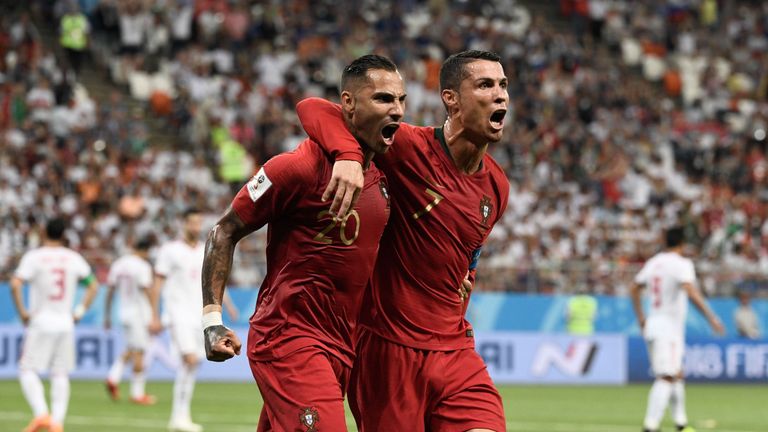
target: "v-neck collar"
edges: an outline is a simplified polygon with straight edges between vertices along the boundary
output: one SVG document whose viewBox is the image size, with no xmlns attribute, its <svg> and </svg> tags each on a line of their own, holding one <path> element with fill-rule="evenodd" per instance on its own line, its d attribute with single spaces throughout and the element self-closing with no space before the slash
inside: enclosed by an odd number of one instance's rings
<svg viewBox="0 0 768 432">
<path fill-rule="evenodd" d="M 434 127 L 434 137 L 438 140 L 448 159 L 455 169 L 457 171 L 463 175 L 473 176 L 483 171 L 484 163 L 481 159 L 478 169 L 475 173 L 469 174 L 463 172 L 458 168 L 454 159 L 448 147 L 445 137 L 444 133 L 444 129 L 441 125 L 441 127 Z"/>
</svg>

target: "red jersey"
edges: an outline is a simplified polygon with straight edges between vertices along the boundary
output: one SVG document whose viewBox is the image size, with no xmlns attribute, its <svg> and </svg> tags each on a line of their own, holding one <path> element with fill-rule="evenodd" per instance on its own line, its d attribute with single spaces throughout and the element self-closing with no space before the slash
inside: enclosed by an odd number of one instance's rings
<svg viewBox="0 0 768 432">
<path fill-rule="evenodd" d="M 351 367 L 354 357 L 354 336 L 363 294 L 371 275 L 381 237 L 389 215 L 387 184 L 381 172 L 372 164 L 365 174 L 365 185 L 356 208 L 338 224 L 328 215 L 329 202 L 321 202 L 322 193 L 331 177 L 332 163 L 316 143 L 306 139 L 296 150 L 273 157 L 239 192 L 231 205 L 245 225 L 257 229 L 268 223 L 267 272 L 258 296 L 256 309 L 250 320 L 252 338 L 248 340 L 248 355 L 256 360 L 280 357 L 307 345 L 321 345 Z"/>
<path fill-rule="evenodd" d="M 467 272 L 473 265 L 486 238 L 506 207 L 509 194 L 509 183 L 504 172 L 489 155 L 485 155 L 480 169 L 474 174 L 463 174 L 454 164 L 444 139 L 442 128 L 418 127 L 401 123 L 389 152 L 376 157 L 377 164 L 387 177 L 392 193 L 392 215 L 381 242 L 379 254 L 361 315 L 361 323 L 380 336 L 397 343 L 420 349 L 449 351 L 475 346 L 471 324 L 464 318 L 467 304 L 459 298 L 458 289 Z M 297 111 L 307 134 L 336 158 L 363 161 L 358 145 L 343 123 L 339 106 L 317 98 L 299 103 Z"/>
</svg>

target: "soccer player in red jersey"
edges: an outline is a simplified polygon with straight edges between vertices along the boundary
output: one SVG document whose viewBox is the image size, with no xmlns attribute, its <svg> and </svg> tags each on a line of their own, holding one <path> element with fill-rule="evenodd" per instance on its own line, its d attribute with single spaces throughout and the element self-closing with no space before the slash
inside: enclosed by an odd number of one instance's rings
<svg viewBox="0 0 768 432">
<path fill-rule="evenodd" d="M 506 427 L 501 399 L 491 380 L 481 357 L 475 352 L 472 326 L 464 317 L 468 302 L 456 294 L 456 287 L 470 269 L 469 280 L 474 281 L 474 268 L 482 245 L 507 205 L 509 186 L 505 173 L 486 152 L 489 144 L 501 140 L 508 103 L 507 82 L 499 57 L 491 52 L 467 51 L 449 57 L 442 65 L 440 73 L 441 95 L 449 117 L 442 127 L 417 127 L 402 123 L 389 153 L 376 157 L 377 166 L 386 174 L 393 194 L 390 220 L 383 237 L 370 286 L 361 311 L 360 324 L 361 328 L 349 391 L 349 402 L 362 432 L 383 431 L 504 431 Z M 312 98 L 299 103 L 297 111 L 307 134 L 338 160 L 335 170 L 347 159 L 362 162 L 362 153 L 355 149 L 355 141 L 343 126 L 338 106 L 322 99 Z M 334 176 L 325 194 L 330 193 L 342 177 Z M 349 191 L 337 191 L 337 196 L 349 201 Z M 337 199 L 331 209 L 335 210 L 341 200 Z M 345 215 L 342 207 L 337 214 Z"/>
<path fill-rule="evenodd" d="M 381 237 L 389 216 L 389 195 L 386 179 L 371 161 L 374 153 L 383 154 L 389 149 L 404 112 L 405 91 L 401 76 L 392 62 L 382 56 L 368 55 L 355 60 L 344 70 L 341 83 L 342 123 L 364 155 L 365 183 L 356 207 L 339 219 L 333 218 L 321 196 L 332 174 L 332 159 L 315 143 L 307 139 L 294 151 L 275 156 L 241 189 L 226 212 L 209 234 L 203 267 L 204 332 L 208 360 L 223 361 L 239 353 L 240 343 L 236 335 L 221 324 L 221 301 L 232 263 L 234 248 L 239 239 L 268 223 L 267 272 L 259 293 L 256 310 L 250 320 L 247 353 L 253 373 L 264 400 L 258 431 L 346 431 L 343 400 L 354 358 L 354 339 L 362 296 L 372 272 Z"/>
</svg>

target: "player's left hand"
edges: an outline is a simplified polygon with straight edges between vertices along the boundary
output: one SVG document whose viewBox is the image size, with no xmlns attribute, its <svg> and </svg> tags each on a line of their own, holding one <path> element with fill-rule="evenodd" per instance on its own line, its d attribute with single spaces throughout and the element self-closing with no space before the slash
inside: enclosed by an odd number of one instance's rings
<svg viewBox="0 0 768 432">
<path fill-rule="evenodd" d="M 209 361 L 221 362 L 240 354 L 242 344 L 236 334 L 230 329 L 222 325 L 214 325 L 204 329 L 204 335 L 206 356 Z"/>
<path fill-rule="evenodd" d="M 471 281 L 469 279 L 469 273 L 468 271 L 458 290 L 459 296 L 461 298 L 462 302 L 466 300 L 471 292 L 473 288 Z"/>
</svg>

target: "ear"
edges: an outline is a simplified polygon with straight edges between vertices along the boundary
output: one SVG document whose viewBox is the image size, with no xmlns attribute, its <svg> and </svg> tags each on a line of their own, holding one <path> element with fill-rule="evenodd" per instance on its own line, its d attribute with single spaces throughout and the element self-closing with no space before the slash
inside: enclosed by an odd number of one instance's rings
<svg viewBox="0 0 768 432">
<path fill-rule="evenodd" d="M 446 107 L 449 114 L 453 113 L 457 109 L 458 101 L 458 93 L 451 89 L 443 89 L 441 93 L 441 97 L 443 102 Z"/>
<path fill-rule="evenodd" d="M 355 99 L 349 91 L 346 90 L 341 93 L 341 98 L 340 98 L 342 109 L 345 112 L 349 113 L 353 113 L 355 109 Z"/>
</svg>

